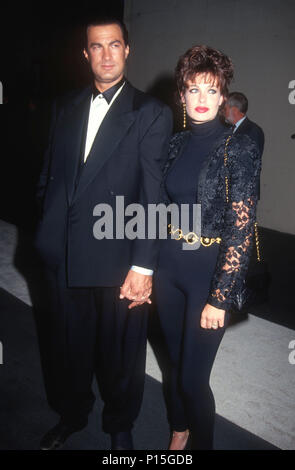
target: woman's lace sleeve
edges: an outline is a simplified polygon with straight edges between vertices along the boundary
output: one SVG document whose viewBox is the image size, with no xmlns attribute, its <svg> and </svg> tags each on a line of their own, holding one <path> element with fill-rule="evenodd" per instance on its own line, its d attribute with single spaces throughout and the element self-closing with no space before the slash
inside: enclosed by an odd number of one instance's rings
<svg viewBox="0 0 295 470">
<path fill-rule="evenodd" d="M 228 153 L 229 201 L 226 205 L 224 220 L 224 228 L 221 235 L 222 239 L 214 274 L 212 279 L 208 303 L 218 308 L 226 310 L 232 302 L 232 296 L 241 289 L 242 283 L 245 278 L 250 258 L 254 234 L 254 225 L 256 218 L 256 209 L 258 197 L 259 179 L 261 164 L 261 159 L 259 151 L 255 143 L 246 136 L 237 136 L 233 145 L 229 148 Z"/>
</svg>

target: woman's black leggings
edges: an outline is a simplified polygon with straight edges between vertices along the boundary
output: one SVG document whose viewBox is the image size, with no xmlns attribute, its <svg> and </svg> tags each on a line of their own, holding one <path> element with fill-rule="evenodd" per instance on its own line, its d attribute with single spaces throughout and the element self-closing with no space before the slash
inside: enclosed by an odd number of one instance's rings
<svg viewBox="0 0 295 470">
<path fill-rule="evenodd" d="M 182 250 L 182 240 L 169 239 L 161 241 L 159 267 L 155 274 L 155 291 L 158 313 L 166 344 L 168 355 L 168 368 L 163 374 L 164 386 L 166 390 L 166 395 L 168 419 L 172 430 L 181 431 L 189 428 L 192 434 L 194 449 L 213 449 L 213 442 L 215 411 L 215 402 L 209 383 L 210 375 L 216 354 L 228 323 L 228 313 L 225 314 L 225 327 L 216 329 L 203 329 L 200 325 L 200 319 L 203 308 L 207 302 L 210 286 L 218 254 L 219 245 L 215 243 L 208 247 L 201 246 L 196 250 Z"/>
</svg>

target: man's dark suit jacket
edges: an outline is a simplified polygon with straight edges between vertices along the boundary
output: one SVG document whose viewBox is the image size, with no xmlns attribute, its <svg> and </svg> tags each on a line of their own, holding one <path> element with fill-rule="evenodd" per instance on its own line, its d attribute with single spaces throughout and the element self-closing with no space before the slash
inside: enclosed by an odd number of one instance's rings
<svg viewBox="0 0 295 470">
<path fill-rule="evenodd" d="M 262 129 L 262 128 L 252 121 L 247 117 L 245 119 L 237 129 L 234 134 L 246 134 L 256 142 L 260 151 L 261 157 L 263 152 L 264 146 L 264 140 L 265 142 L 264 133 Z"/>
<path fill-rule="evenodd" d="M 100 203 L 108 204 L 115 212 L 116 196 L 125 196 L 125 204 L 140 203 L 145 207 L 150 203 L 158 203 L 160 198 L 161 169 L 167 157 L 168 147 L 172 129 L 172 114 L 168 107 L 151 97 L 136 89 L 127 82 L 107 113 L 99 129 L 79 179 L 77 173 L 85 145 L 86 128 L 92 91 L 91 86 L 69 100 L 65 100 L 55 111 L 51 127 L 50 139 L 38 188 L 38 198 L 43 201 L 43 214 L 39 223 L 35 240 L 36 248 L 47 266 L 54 269 L 66 258 L 68 285 L 72 287 L 85 286 L 118 286 L 122 284 L 131 265 L 135 265 L 151 269 L 155 268 L 157 256 L 157 242 L 152 240 L 106 239 L 99 240 L 94 237 L 93 228 L 98 217 L 93 214 L 94 207 Z"/>
</svg>

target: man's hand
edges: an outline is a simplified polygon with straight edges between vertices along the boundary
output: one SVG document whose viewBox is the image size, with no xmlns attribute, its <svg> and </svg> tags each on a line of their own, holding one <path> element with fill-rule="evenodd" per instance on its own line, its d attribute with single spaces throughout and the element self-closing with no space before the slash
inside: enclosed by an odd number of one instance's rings
<svg viewBox="0 0 295 470">
<path fill-rule="evenodd" d="M 206 304 L 203 310 L 201 315 L 201 319 L 200 323 L 202 328 L 209 329 L 214 328 L 212 329 L 217 329 L 218 327 L 222 327 L 224 326 L 224 322 L 225 310 L 220 309 L 210 305 L 211 304 Z"/>
<path fill-rule="evenodd" d="M 130 270 L 129 271 L 121 288 L 120 295 L 120 299 L 126 298 L 133 301 L 129 306 L 129 309 L 142 304 L 146 302 L 150 304 L 152 300 L 148 299 L 151 294 L 152 288 L 152 275 L 146 275 Z"/>
</svg>

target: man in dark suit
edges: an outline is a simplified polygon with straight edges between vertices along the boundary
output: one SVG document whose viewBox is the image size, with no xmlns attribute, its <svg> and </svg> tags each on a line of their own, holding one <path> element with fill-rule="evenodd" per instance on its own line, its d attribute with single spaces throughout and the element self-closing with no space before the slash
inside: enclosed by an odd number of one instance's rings
<svg viewBox="0 0 295 470">
<path fill-rule="evenodd" d="M 234 129 L 233 130 L 234 133 L 241 133 L 249 135 L 258 145 L 262 156 L 264 145 L 264 133 L 262 129 L 254 122 L 249 119 L 246 115 L 248 108 L 248 99 L 243 93 L 239 92 L 231 92 L 229 96 L 224 108 L 224 114 L 227 121 L 228 122 L 233 125 Z"/>
<path fill-rule="evenodd" d="M 152 287 L 152 275 L 157 259 L 157 240 L 127 238 L 118 221 L 122 215 L 117 206 L 117 196 L 124 196 L 126 204 L 139 203 L 146 209 L 149 204 L 158 204 L 161 181 L 161 168 L 166 158 L 172 127 L 172 116 L 168 107 L 136 89 L 124 77 L 125 62 L 129 54 L 128 35 L 125 25 L 114 18 L 90 23 L 87 28 L 87 45 L 84 50 L 84 56 L 89 63 L 94 77 L 93 85 L 74 96 L 69 97 L 56 104 L 51 127 L 49 144 L 39 184 L 38 197 L 42 200 L 43 214 L 37 230 L 35 245 L 44 263 L 47 282 L 46 312 L 42 312 L 48 320 L 47 336 L 41 344 L 41 354 L 46 391 L 49 404 L 60 417 L 59 423 L 42 438 L 41 449 L 60 448 L 69 435 L 85 427 L 95 399 L 91 387 L 93 377 L 95 373 L 104 404 L 103 415 L 103 430 L 111 435 L 112 449 L 133 449 L 131 429 L 139 411 L 142 399 L 145 371 L 147 310 Z M 108 205 L 113 215 L 106 222 L 113 229 L 113 237 L 108 227 L 106 237 L 102 238 L 95 225 L 101 212 L 100 204 Z"/>
</svg>

